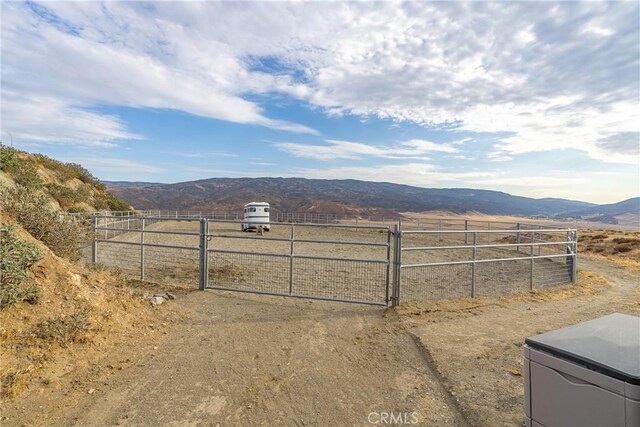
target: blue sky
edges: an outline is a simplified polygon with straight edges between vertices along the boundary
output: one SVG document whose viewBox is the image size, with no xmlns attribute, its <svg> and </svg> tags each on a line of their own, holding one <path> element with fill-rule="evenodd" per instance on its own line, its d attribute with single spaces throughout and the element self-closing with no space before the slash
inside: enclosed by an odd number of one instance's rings
<svg viewBox="0 0 640 427">
<path fill-rule="evenodd" d="M 605 204 L 640 195 L 640 11 L 638 2 L 583 2 L 439 3 L 203 2 L 2 2 L 2 139 L 19 148 L 82 164 L 102 180 L 175 182 L 213 177 L 274 176 L 387 181 L 426 187 L 467 187 L 497 190 L 532 197 L 563 197 Z"/>
</svg>

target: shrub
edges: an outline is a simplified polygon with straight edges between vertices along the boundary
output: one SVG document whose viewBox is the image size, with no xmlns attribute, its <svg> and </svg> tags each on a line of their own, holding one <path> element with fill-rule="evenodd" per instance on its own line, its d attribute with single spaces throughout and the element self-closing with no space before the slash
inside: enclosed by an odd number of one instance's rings
<svg viewBox="0 0 640 427">
<path fill-rule="evenodd" d="M 108 203 L 109 210 L 114 211 L 127 211 L 131 210 L 130 206 L 123 200 L 119 198 L 111 193 L 108 193 L 107 203 Z"/>
<path fill-rule="evenodd" d="M 35 238 L 41 241 L 57 255 L 76 261 L 80 258 L 80 249 L 90 241 L 90 233 L 88 228 L 80 223 L 75 223 L 68 219 L 60 216 L 49 204 L 47 196 L 40 191 L 17 186 L 15 189 L 2 189 L 0 196 L 5 202 L 5 210 L 14 216 L 19 223 Z"/>
<path fill-rule="evenodd" d="M 634 238 L 618 237 L 611 240 L 615 243 L 621 244 L 628 243 L 635 244 L 640 243 L 640 239 Z"/>
<path fill-rule="evenodd" d="M 622 253 L 629 252 L 633 249 L 631 246 L 624 244 L 619 244 L 613 249 L 613 253 Z"/>
<path fill-rule="evenodd" d="M 68 209 L 67 208 L 67 212 L 72 213 L 83 213 L 87 212 L 81 207 L 77 206 L 73 206 Z"/>
<path fill-rule="evenodd" d="M 54 183 L 50 183 L 45 185 L 52 196 L 60 205 L 63 209 L 67 209 L 75 203 L 81 200 L 79 194 L 74 190 L 68 187 L 64 186 Z"/>
<path fill-rule="evenodd" d="M 43 183 L 37 172 L 37 169 L 31 161 L 19 157 L 19 151 L 9 147 L 4 146 L 0 146 L 0 169 L 10 175 L 18 185 L 19 185 L 29 188 L 37 189 L 42 187 Z"/>
<path fill-rule="evenodd" d="M 0 308 L 22 301 L 33 303 L 37 301 L 40 294 L 40 288 L 36 285 L 28 282 L 29 274 L 29 268 L 42 257 L 41 251 L 34 245 L 27 243 L 17 238 L 14 234 L 13 227 L 7 224 L 0 224 Z"/>
<path fill-rule="evenodd" d="M 82 341 L 83 335 L 89 330 L 90 324 L 90 308 L 86 305 L 82 305 L 75 310 L 71 316 L 65 316 L 54 318 L 41 322 L 35 326 L 32 334 L 43 341 L 52 342 L 56 342 L 62 346 L 66 346 L 68 343 Z"/>
</svg>

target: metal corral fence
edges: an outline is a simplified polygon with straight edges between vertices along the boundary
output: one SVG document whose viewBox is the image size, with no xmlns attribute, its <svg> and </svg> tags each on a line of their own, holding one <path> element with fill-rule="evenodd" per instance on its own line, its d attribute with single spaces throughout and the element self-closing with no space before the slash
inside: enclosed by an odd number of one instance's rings
<svg viewBox="0 0 640 427">
<path fill-rule="evenodd" d="M 95 236 L 90 261 L 113 267 L 141 280 L 171 282 L 194 286 L 198 282 L 200 289 L 215 289 L 382 305 L 453 298 L 497 295 L 576 281 L 577 233 L 571 229 L 542 228 L 536 225 L 460 220 L 421 220 L 421 224 L 375 224 L 370 221 L 359 224 L 271 222 L 271 231 L 265 234 L 245 233 L 240 230 L 241 218 L 232 220 L 191 217 L 192 213 L 162 217 L 149 210 L 143 215 L 92 215 Z"/>
<path fill-rule="evenodd" d="M 411 302 L 447 298 L 503 295 L 519 290 L 531 290 L 556 284 L 574 282 L 576 276 L 577 234 L 575 230 L 559 229 L 524 229 L 517 224 L 510 228 L 479 230 L 400 230 L 397 238 L 395 280 L 395 293 L 400 301 Z"/>
</svg>

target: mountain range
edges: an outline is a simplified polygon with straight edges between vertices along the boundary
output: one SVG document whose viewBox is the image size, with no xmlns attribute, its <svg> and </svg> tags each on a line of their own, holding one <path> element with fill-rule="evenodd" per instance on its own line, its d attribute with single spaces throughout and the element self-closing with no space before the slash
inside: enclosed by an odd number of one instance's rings
<svg viewBox="0 0 640 427">
<path fill-rule="evenodd" d="M 537 199 L 511 195 L 503 192 L 462 188 L 439 189 L 415 187 L 406 185 L 352 180 L 329 180 L 294 178 L 212 178 L 202 180 L 170 184 L 140 182 L 106 181 L 108 189 L 138 209 L 186 210 L 199 211 L 238 211 L 247 203 L 253 201 L 268 201 L 275 212 L 303 212 L 337 214 L 372 215 L 396 215 L 400 212 L 448 211 L 453 213 L 478 212 L 486 214 L 501 215 L 564 217 L 588 217 L 609 216 L 608 223 L 618 215 L 639 214 L 640 197 L 609 205 L 599 205 L 585 202 L 555 198 L 545 198 Z"/>
</svg>

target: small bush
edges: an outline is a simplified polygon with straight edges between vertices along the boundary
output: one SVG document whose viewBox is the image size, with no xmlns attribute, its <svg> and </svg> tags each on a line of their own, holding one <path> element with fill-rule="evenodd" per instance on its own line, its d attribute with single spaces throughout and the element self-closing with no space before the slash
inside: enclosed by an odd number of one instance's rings
<svg viewBox="0 0 640 427">
<path fill-rule="evenodd" d="M 634 238 L 618 237 L 620 238 L 615 238 L 611 240 L 616 243 L 621 244 L 627 243 L 636 244 L 640 243 L 640 239 Z"/>
<path fill-rule="evenodd" d="M 64 186 L 54 183 L 50 183 L 46 185 L 47 189 L 52 196 L 60 205 L 65 210 L 72 206 L 75 203 L 80 201 L 80 195 L 74 190 L 68 187 Z"/>
<path fill-rule="evenodd" d="M 84 305 L 77 308 L 71 316 L 53 318 L 39 323 L 33 330 L 33 335 L 39 339 L 49 342 L 55 342 L 65 347 L 69 343 L 82 341 L 84 334 L 89 330 L 90 324 L 90 308 Z"/>
<path fill-rule="evenodd" d="M 606 234 L 594 234 L 596 235 L 586 236 L 584 237 L 589 238 L 593 240 L 603 240 L 608 238 L 608 235 Z"/>
<path fill-rule="evenodd" d="M 67 212 L 72 213 L 83 213 L 87 212 L 81 207 L 77 206 L 73 206 L 68 209 L 67 208 Z"/>
<path fill-rule="evenodd" d="M 0 308 L 19 302 L 26 302 L 33 303 L 37 302 L 40 292 L 40 288 L 36 285 L 28 282 L 29 274 L 29 268 L 42 257 L 41 251 L 34 245 L 27 243 L 15 237 L 13 229 L 10 225 L 4 224 L 0 224 Z"/>
<path fill-rule="evenodd" d="M 75 223 L 68 218 L 60 217 L 56 211 L 50 206 L 47 196 L 41 192 L 21 187 L 13 189 L 1 189 L 0 196 L 5 202 L 5 210 L 14 216 L 19 223 L 35 238 L 41 241 L 57 255 L 76 261 L 80 258 L 80 251 L 83 246 L 87 245 L 90 239 L 90 231 L 83 223 Z"/>
<path fill-rule="evenodd" d="M 624 244 L 619 244 L 613 249 L 613 253 L 622 253 L 629 252 L 633 249 L 632 246 Z"/>
<path fill-rule="evenodd" d="M 17 184 L 29 188 L 38 189 L 43 186 L 43 182 L 37 173 L 37 169 L 31 161 L 25 159 L 21 159 L 19 155 L 19 151 L 9 147 L 4 146 L 0 146 L 0 170 L 1 170 L 9 174 Z"/>
</svg>

